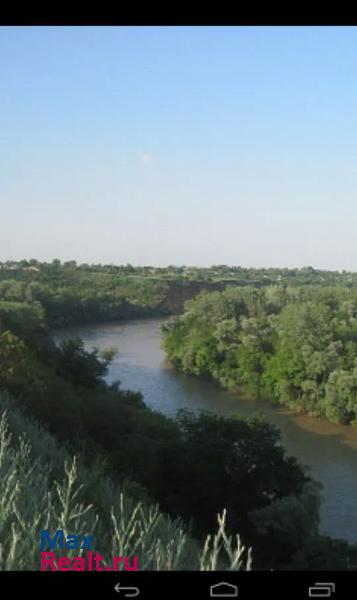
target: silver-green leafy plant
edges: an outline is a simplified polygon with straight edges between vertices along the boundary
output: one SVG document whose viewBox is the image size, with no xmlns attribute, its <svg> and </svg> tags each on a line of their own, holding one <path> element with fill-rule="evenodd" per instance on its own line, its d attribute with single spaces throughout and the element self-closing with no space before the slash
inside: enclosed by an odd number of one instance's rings
<svg viewBox="0 0 357 600">
<path fill-rule="evenodd" d="M 74 456 L 31 417 L 27 415 L 6 393 L 0 393 L 0 570 L 39 570 L 41 566 L 40 534 L 42 529 L 48 530 L 52 535 L 60 528 L 66 535 L 87 532 L 93 534 L 94 545 L 93 550 L 100 552 L 110 566 L 113 556 L 138 556 L 139 570 L 214 570 L 218 569 L 238 570 L 251 569 L 251 551 L 244 548 L 238 536 L 233 540 L 226 532 L 226 512 L 218 516 L 218 532 L 213 536 L 208 536 L 203 548 L 192 538 L 189 528 L 179 519 L 174 520 L 163 514 L 158 507 L 142 501 L 133 500 L 128 493 L 133 484 L 121 487 L 104 474 L 100 461 L 88 468 L 81 459 Z M 56 558 L 65 555 L 71 557 L 81 555 L 81 550 L 56 548 Z"/>
</svg>

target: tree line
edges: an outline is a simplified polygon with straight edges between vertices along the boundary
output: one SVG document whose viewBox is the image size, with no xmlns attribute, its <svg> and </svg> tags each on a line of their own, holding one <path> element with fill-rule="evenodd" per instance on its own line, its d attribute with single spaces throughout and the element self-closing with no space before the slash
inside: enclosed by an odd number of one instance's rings
<svg viewBox="0 0 357 600">
<path fill-rule="evenodd" d="M 337 423 L 352 424 L 357 422 L 357 290 L 340 286 L 328 287 L 313 286 L 285 287 L 271 286 L 263 289 L 245 288 L 227 288 L 222 292 L 203 293 L 186 304 L 186 312 L 164 328 L 164 347 L 172 361 L 185 373 L 212 378 L 220 382 L 225 388 L 244 391 L 252 396 L 264 398 L 310 415 L 323 416 Z"/>
<path fill-rule="evenodd" d="M 29 260 L 0 262 L 0 301 L 27 303 L 39 302 L 46 313 L 47 324 L 54 326 L 146 317 L 175 312 L 178 303 L 166 303 L 163 311 L 163 303 L 171 288 L 185 292 L 184 288 L 191 283 L 217 284 L 242 287 L 251 285 L 260 288 L 274 285 L 280 288 L 317 285 L 321 287 L 338 286 L 354 289 L 357 284 L 357 273 L 324 271 L 306 267 L 299 269 L 256 269 L 224 265 L 215 265 L 205 268 L 190 266 L 174 266 L 162 267 L 104 264 L 77 264 L 74 260 L 62 262 L 58 259 L 48 262 L 41 262 L 35 259 Z"/>
</svg>

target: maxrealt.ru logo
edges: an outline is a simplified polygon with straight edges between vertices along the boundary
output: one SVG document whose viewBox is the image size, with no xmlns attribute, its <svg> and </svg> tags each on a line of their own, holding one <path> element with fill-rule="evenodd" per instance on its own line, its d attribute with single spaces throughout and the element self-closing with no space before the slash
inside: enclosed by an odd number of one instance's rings
<svg viewBox="0 0 357 600">
<path fill-rule="evenodd" d="M 42 530 L 40 543 L 41 553 L 41 570 L 64 571 L 118 571 L 122 569 L 128 571 L 138 571 L 138 556 L 133 557 L 131 565 L 129 557 L 114 556 L 112 562 L 112 566 L 110 566 L 101 554 L 93 551 L 93 534 L 81 534 L 77 535 L 73 534 L 65 535 L 63 530 L 57 530 L 55 534 L 51 537 L 50 533 L 46 530 Z M 82 554 L 75 557 L 63 556 L 57 558 L 53 550 L 57 548 L 62 550 L 77 550 Z M 85 555 L 81 553 L 88 551 Z"/>
</svg>

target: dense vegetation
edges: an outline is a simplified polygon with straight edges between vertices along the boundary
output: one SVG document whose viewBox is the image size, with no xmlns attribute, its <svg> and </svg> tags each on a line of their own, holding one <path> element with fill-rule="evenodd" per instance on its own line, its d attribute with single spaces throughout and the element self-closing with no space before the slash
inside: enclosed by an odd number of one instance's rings
<svg viewBox="0 0 357 600">
<path fill-rule="evenodd" d="M 161 509 L 173 517 L 182 517 L 189 523 L 193 518 L 193 533 L 202 540 L 215 525 L 217 514 L 224 508 L 228 509 L 227 525 L 232 532 L 244 528 L 244 541 L 252 544 L 254 536 L 254 524 L 249 515 L 255 511 L 263 510 L 282 498 L 295 494 L 297 499 L 302 495 L 309 480 L 294 459 L 286 457 L 276 430 L 262 422 L 231 421 L 208 415 L 195 416 L 184 412 L 176 423 L 146 408 L 139 394 L 121 391 L 117 384 L 109 387 L 102 380 L 109 358 L 99 356 L 96 351 L 86 353 L 80 340 L 65 341 L 58 349 L 45 338 L 46 346 L 36 337 L 33 341 L 30 333 L 22 338 L 6 328 L 0 336 L 0 387 L 11 393 L 21 406 L 43 423 L 63 442 L 69 442 L 73 451 L 80 451 L 90 465 L 98 455 L 105 456 L 108 470 L 118 482 L 126 485 L 132 496 L 140 500 L 152 499 L 159 502 Z M 255 468 L 259 460 L 259 471 Z"/>
<path fill-rule="evenodd" d="M 0 570 L 38 570 L 40 565 L 39 543 L 41 529 L 48 529 L 51 533 L 61 528 L 66 534 L 76 532 L 92 532 L 94 541 L 93 550 L 101 553 L 111 568 L 113 556 L 138 556 L 139 570 L 209 570 L 213 567 L 233 569 L 248 568 L 250 559 L 239 539 L 232 542 L 226 539 L 225 523 L 221 521 L 218 533 L 211 539 L 207 539 L 202 549 L 190 536 L 187 528 L 182 521 L 169 519 L 160 512 L 158 507 L 140 502 L 133 502 L 125 487 L 118 486 L 104 472 L 104 465 L 99 460 L 89 468 L 79 459 L 70 455 L 66 447 L 60 444 L 31 418 L 27 417 L 7 394 L 0 393 Z M 78 551 L 65 549 L 62 553 L 57 550 L 56 556 L 76 556 Z"/>
<path fill-rule="evenodd" d="M 208 281 L 221 280 L 245 283 L 259 282 L 265 285 L 275 284 L 279 282 L 289 285 L 302 285 L 309 284 L 332 285 L 336 284 L 353 286 L 357 284 L 357 273 L 345 271 L 330 271 L 315 269 L 310 266 L 299 268 L 251 268 L 238 266 L 214 265 L 210 267 L 183 266 L 175 266 L 161 267 L 106 264 L 79 264 L 73 260 L 65 262 L 55 259 L 51 263 L 32 260 L 10 261 L 0 262 L 1 278 L 7 278 L 19 280 L 34 280 L 51 282 L 56 276 L 59 282 L 63 281 L 72 282 L 79 276 L 86 276 L 93 281 L 98 278 L 102 277 L 102 281 L 109 280 L 110 277 L 117 282 L 122 278 L 138 278 L 155 281 L 159 280 L 168 281 L 173 279 L 178 280 Z"/>
<path fill-rule="evenodd" d="M 125 271 L 108 270 L 101 268 L 77 267 L 73 261 L 62 265 L 58 261 L 48 264 L 35 261 L 36 265 L 32 264 L 25 266 L 18 264 L 8 268 L 4 267 L 0 268 L 0 301 L 35 304 L 42 307 L 47 323 L 51 326 L 60 326 L 72 323 L 81 323 L 125 319 L 152 316 L 159 313 L 156 308 L 165 295 L 168 286 L 163 280 L 156 281 L 148 277 L 142 278 Z"/>
<path fill-rule="evenodd" d="M 176 267 L 157 268 L 148 266 L 141 267 L 108 265 L 78 265 L 75 261 L 43 263 L 33 259 L 16 262 L 11 261 L 0 263 L 0 301 L 27 303 L 32 304 L 36 303 L 41 307 L 50 326 L 134 318 L 168 314 L 177 314 L 183 311 L 184 301 L 193 297 L 202 289 L 222 290 L 226 286 L 240 286 L 253 285 L 260 288 L 275 284 L 281 287 L 317 284 L 321 287 L 332 285 L 342 285 L 354 288 L 357 284 L 357 273 L 320 271 L 309 267 L 298 269 L 252 269 L 222 265 L 205 268 L 180 266 Z"/>
<path fill-rule="evenodd" d="M 113 352 L 86 351 L 80 340 L 69 340 L 56 347 L 48 333 L 49 325 L 62 322 L 117 318 L 122 306 L 140 307 L 147 315 L 159 305 L 172 273 L 136 273 L 134 267 L 78 266 L 73 263 L 30 263 L 0 269 L 0 389 L 10 394 L 22 418 L 36 419 L 55 439 L 59 450 L 65 444 L 69 455 L 79 454 L 84 475 L 81 480 L 92 492 L 98 483 L 97 456 L 101 457 L 101 476 L 108 478 L 135 503 L 142 502 L 146 507 L 157 503 L 167 524 L 182 519 L 186 525 L 171 525 L 181 530 L 190 525 L 192 538 L 202 545 L 208 533 L 215 530 L 218 515 L 226 509 L 225 525 L 229 534 L 241 534 L 244 546 L 254 548 L 254 568 L 307 568 L 350 568 L 357 564 L 356 549 L 344 542 L 319 535 L 320 488 L 295 459 L 286 455 L 277 429 L 260 419 L 229 419 L 206 413 L 196 415 L 182 411 L 175 422 L 149 409 L 140 394 L 122 390 L 118 382 L 108 386 L 103 380 Z M 303 286 L 229 287 L 223 292 L 205 293 L 187 305 L 187 312 L 166 330 L 165 345 L 172 359 L 187 372 L 214 377 L 229 387 L 244 387 L 252 393 L 282 395 L 286 404 L 300 406 L 297 400 L 310 400 L 310 412 L 324 413 L 323 385 L 329 390 L 331 411 L 343 408 L 344 421 L 353 421 L 355 412 L 348 385 L 351 381 L 355 351 L 353 290 L 338 286 L 313 288 L 306 282 Z M 110 507 L 97 502 L 100 519 L 110 513 Z M 61 480 L 66 479 L 63 454 L 61 449 Z M 334 377 L 345 379 L 342 395 L 338 378 L 333 388 Z M 227 569 L 235 561 L 232 557 L 221 564 Z M 175 273 L 182 281 L 190 275 Z M 121 318 L 134 315 L 130 313 L 120 312 Z M 216 559 L 206 557 L 212 566 Z"/>
<path fill-rule="evenodd" d="M 203 293 L 188 304 L 185 314 L 168 325 L 165 329 L 164 345 L 170 357 L 184 372 L 214 378 L 227 388 L 244 390 L 251 395 L 270 398 L 276 402 L 312 415 L 323 415 L 333 421 L 347 424 L 357 422 L 357 290 L 339 286 L 333 287 L 312 286 L 283 288 L 271 286 L 263 289 L 243 288 L 227 288 L 224 292 Z"/>
</svg>

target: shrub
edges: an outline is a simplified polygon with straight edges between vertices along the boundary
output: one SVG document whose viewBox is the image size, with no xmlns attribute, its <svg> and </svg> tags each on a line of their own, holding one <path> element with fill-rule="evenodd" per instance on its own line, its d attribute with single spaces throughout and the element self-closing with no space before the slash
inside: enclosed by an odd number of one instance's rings
<svg viewBox="0 0 357 600">
<path fill-rule="evenodd" d="M 121 488 L 103 474 L 103 464 L 100 460 L 89 470 L 80 459 L 74 456 L 31 418 L 25 416 L 8 395 L 0 392 L 0 570 L 38 570 L 40 566 L 40 533 L 43 528 L 53 533 L 58 529 L 62 529 L 65 535 L 82 532 L 92 532 L 95 541 L 93 549 L 110 559 L 114 556 L 139 556 L 139 570 L 210 570 L 220 568 L 237 570 L 251 568 L 250 551 L 247 556 L 238 536 L 234 542 L 225 534 L 225 514 L 219 518 L 219 531 L 213 538 L 209 535 L 202 549 L 190 535 L 189 529 L 179 520 L 172 520 L 159 511 L 158 506 L 148 505 L 145 501 L 137 502 L 128 496 L 125 489 L 136 489 L 132 482 Z M 69 557 L 79 554 L 77 550 L 66 549 L 62 552 Z"/>
</svg>

